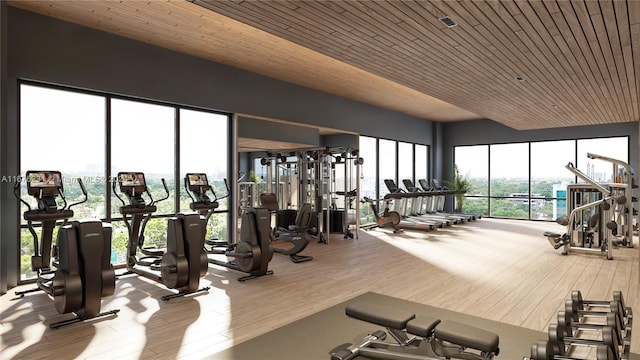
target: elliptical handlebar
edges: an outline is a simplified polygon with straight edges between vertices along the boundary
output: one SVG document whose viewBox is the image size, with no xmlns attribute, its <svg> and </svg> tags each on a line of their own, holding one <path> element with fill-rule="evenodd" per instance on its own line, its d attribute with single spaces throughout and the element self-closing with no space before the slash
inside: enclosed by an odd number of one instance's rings
<svg viewBox="0 0 640 360">
<path fill-rule="evenodd" d="M 192 195 L 190 190 L 189 189 L 189 182 L 188 177 L 185 177 L 184 180 L 184 185 L 186 192 L 190 198 L 192 203 L 196 202 L 195 201 L 195 199 Z"/>
<path fill-rule="evenodd" d="M 228 180 L 226 178 L 222 179 L 224 180 L 225 187 L 227 191 L 227 194 L 221 197 L 218 197 L 216 193 L 215 193 L 212 188 L 212 192 L 214 193 L 214 198 L 215 196 L 216 201 L 219 200 L 229 197 L 230 193 L 230 188 L 228 184 Z"/>
<path fill-rule="evenodd" d="M 16 182 L 14 186 L 14 194 L 17 199 L 25 205 L 27 206 L 28 211 L 31 211 L 32 209 L 29 203 L 23 199 L 20 195 L 20 191 L 21 179 L 17 181 Z"/>
<path fill-rule="evenodd" d="M 117 181 L 113 181 L 112 184 L 112 192 L 116 197 L 122 204 L 123 207 L 127 205 L 126 204 L 124 200 L 122 198 L 118 193 L 116 185 Z"/>
<path fill-rule="evenodd" d="M 166 194 L 163 198 L 156 200 L 153 199 L 149 190 L 148 191 L 148 187 L 146 187 L 146 191 L 151 200 L 150 205 L 150 206 L 154 206 L 156 204 L 161 201 L 163 201 L 169 198 L 170 194 L 168 187 L 164 178 L 161 178 L 162 183 Z"/>
<path fill-rule="evenodd" d="M 113 193 L 121 203 L 123 208 L 134 207 L 140 209 L 147 209 L 154 207 L 159 202 L 167 199 L 171 196 L 165 179 L 161 178 L 164 190 L 166 195 L 155 201 L 148 187 L 143 173 L 139 172 L 129 172 L 127 173 L 118 173 L 118 180 L 113 182 L 112 187 Z M 119 193 L 126 195 L 129 201 L 128 205 Z M 147 202 L 142 195 L 146 192 L 148 198 Z M 117 189 L 116 183 L 119 184 L 120 190 Z"/>
<path fill-rule="evenodd" d="M 84 199 L 78 202 L 73 203 L 69 205 L 66 209 L 69 210 L 74 206 L 84 203 L 88 200 L 88 193 L 84 184 L 81 178 L 78 177 L 77 180 L 81 188 L 82 194 L 83 192 Z M 60 194 L 63 199 L 64 199 L 64 195 Z M 66 204 L 66 199 L 65 201 L 65 206 Z"/>
<path fill-rule="evenodd" d="M 63 201 L 63 205 L 62 210 L 64 210 L 68 209 L 67 204 L 68 206 L 66 199 L 62 190 L 62 188 L 58 187 L 57 190 L 58 194 L 62 200 Z"/>
</svg>

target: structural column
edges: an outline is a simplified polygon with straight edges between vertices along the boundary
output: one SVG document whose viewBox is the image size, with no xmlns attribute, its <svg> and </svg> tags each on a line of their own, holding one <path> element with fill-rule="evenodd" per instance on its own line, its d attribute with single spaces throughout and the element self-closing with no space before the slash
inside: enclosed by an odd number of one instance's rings
<svg viewBox="0 0 640 360">
<path fill-rule="evenodd" d="M 0 1 L 0 144 L 6 144 L 4 140 L 7 119 L 7 62 L 7 5 L 6 1 Z M 0 294 L 6 293 L 8 284 L 7 277 L 6 261 L 7 253 L 5 244 L 8 239 L 0 235 Z M 5 160 L 6 150 L 2 147 L 5 145 L 0 145 L 0 178 L 5 175 Z M 0 205 L 5 203 L 3 196 L 4 190 L 10 184 L 6 183 L 1 183 L 0 192 Z M 3 212 L 0 206 L 0 222 L 3 217 Z"/>
</svg>

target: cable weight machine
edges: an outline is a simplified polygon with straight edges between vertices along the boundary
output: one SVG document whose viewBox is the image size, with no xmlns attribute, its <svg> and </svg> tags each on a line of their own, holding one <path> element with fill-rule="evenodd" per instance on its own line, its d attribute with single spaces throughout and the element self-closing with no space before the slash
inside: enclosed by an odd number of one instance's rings
<svg viewBox="0 0 640 360">
<path fill-rule="evenodd" d="M 360 166 L 363 162 L 357 149 L 338 147 L 319 147 L 291 150 L 284 152 L 267 152 L 266 156 L 261 159 L 261 165 L 267 167 L 264 189 L 277 195 L 280 210 L 290 210 L 294 208 L 299 208 L 306 203 L 311 204 L 317 219 L 316 226 L 318 242 L 327 244 L 332 228 L 332 219 L 336 221 L 335 214 L 341 214 L 342 227 L 340 231 L 344 233 L 345 238 L 355 237 L 349 228 L 349 224 L 355 224 L 357 239 L 359 224 L 359 205 L 350 210 L 350 204 L 359 197 Z M 336 168 L 344 167 L 344 176 L 340 179 L 336 174 Z M 340 198 L 344 198 L 343 209 L 338 208 Z M 338 179 L 342 180 L 343 186 L 338 186 Z"/>
<path fill-rule="evenodd" d="M 566 231 L 563 235 L 552 232 L 545 232 L 544 235 L 555 249 L 563 248 L 562 254 L 566 255 L 573 252 L 578 253 L 587 253 L 605 256 L 608 259 L 612 259 L 612 246 L 619 243 L 617 236 L 617 230 L 619 226 L 617 222 L 621 207 L 627 201 L 625 197 L 620 191 L 624 186 L 620 184 L 600 184 L 578 169 L 571 162 L 564 167 L 586 183 L 572 184 L 567 187 L 567 211 L 569 215 L 558 218 L 555 222 L 567 227 Z"/>
<path fill-rule="evenodd" d="M 614 183 L 609 185 L 612 191 L 612 195 L 618 199 L 614 212 L 616 227 L 613 231 L 618 244 L 628 247 L 633 247 L 633 216 L 638 214 L 636 209 L 634 209 L 633 202 L 637 202 L 637 198 L 633 196 L 633 189 L 638 187 L 635 183 L 634 172 L 629 164 L 620 160 L 604 156 L 591 153 L 587 153 L 588 159 L 596 159 L 612 163 L 612 178 Z"/>
</svg>

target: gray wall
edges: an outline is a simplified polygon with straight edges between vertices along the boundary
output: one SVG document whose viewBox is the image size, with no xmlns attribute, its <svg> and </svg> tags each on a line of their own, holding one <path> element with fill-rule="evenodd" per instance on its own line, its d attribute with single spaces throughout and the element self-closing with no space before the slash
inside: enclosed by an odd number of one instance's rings
<svg viewBox="0 0 640 360">
<path fill-rule="evenodd" d="M 304 144 L 311 146 L 319 146 L 320 142 L 319 129 L 306 126 L 299 126 L 288 124 L 266 121 L 239 116 L 238 123 L 238 137 L 266 140 L 278 142 L 286 142 Z"/>
<path fill-rule="evenodd" d="M 17 84 L 19 78 L 98 91 L 236 113 L 242 113 L 280 119 L 362 133 L 369 136 L 383 137 L 427 144 L 431 141 L 431 122 L 425 120 L 332 95 L 142 43 L 11 7 L 3 1 L 2 6 L 2 29 L 1 36 L 7 36 L 7 41 L 2 41 L 2 55 L 8 69 L 7 80 L 1 87 L 9 91 L 2 93 L 3 115 L 1 133 L 2 152 L 1 175 L 18 175 L 19 145 Z M 1 247 L 0 272 L 2 276 L 1 289 L 16 285 L 18 224 L 17 205 L 10 184 L 2 183 Z"/>
</svg>

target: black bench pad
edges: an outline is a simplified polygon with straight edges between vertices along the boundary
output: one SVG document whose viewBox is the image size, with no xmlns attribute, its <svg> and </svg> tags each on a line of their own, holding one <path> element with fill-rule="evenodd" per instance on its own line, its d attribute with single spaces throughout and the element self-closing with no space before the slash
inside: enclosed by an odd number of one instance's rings
<svg viewBox="0 0 640 360">
<path fill-rule="evenodd" d="M 488 353 L 496 353 L 498 350 L 499 340 L 499 336 L 490 332 L 452 321 L 448 321 L 444 320 L 435 328 L 435 338 L 462 346 L 479 350 Z"/>
<path fill-rule="evenodd" d="M 367 302 L 356 302 L 346 306 L 345 311 L 346 315 L 360 320 L 376 324 L 384 327 L 401 330 L 405 329 L 408 321 L 414 319 L 415 317 L 414 313 L 407 311 L 379 305 Z"/>
<path fill-rule="evenodd" d="M 547 231 L 543 233 L 543 236 L 548 237 L 558 238 L 562 236 L 561 234 L 556 233 L 548 231 Z"/>
<path fill-rule="evenodd" d="M 411 334 L 425 338 L 431 337 L 435 328 L 442 321 L 436 318 L 420 314 L 417 314 L 415 318 L 409 321 L 406 326 L 406 331 Z"/>
</svg>

